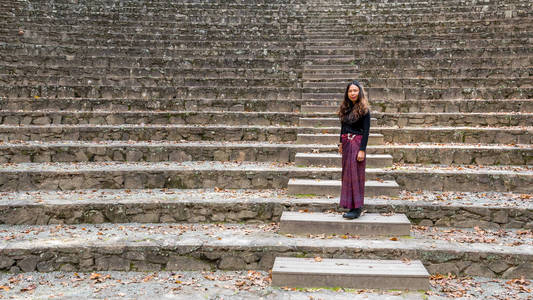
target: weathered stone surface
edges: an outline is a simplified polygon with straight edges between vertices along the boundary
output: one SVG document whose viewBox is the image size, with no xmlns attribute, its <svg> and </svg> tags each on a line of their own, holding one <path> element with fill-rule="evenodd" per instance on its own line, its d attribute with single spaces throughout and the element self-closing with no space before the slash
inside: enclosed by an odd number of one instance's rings
<svg viewBox="0 0 533 300">
<path fill-rule="evenodd" d="M 9 257 L 4 256 L 0 256 L 0 269 L 9 269 L 15 262 L 14 260 Z"/>
<path fill-rule="evenodd" d="M 17 264 L 17 265 L 22 271 L 26 272 L 30 272 L 35 270 L 38 262 L 39 262 L 39 258 L 36 256 L 27 256 L 19 261 Z"/>
<path fill-rule="evenodd" d="M 102 257 L 99 257 L 95 259 L 95 266 L 96 270 L 105 271 L 129 271 L 130 269 L 130 261 L 126 259 L 122 258 L 118 256 L 106 256 Z"/>
<path fill-rule="evenodd" d="M 220 260 L 218 264 L 218 268 L 224 270 L 236 270 L 245 269 L 246 267 L 246 263 L 243 258 L 242 258 L 238 256 L 223 256 Z"/>
<path fill-rule="evenodd" d="M 529 275 L 530 277 L 530 274 L 533 274 L 533 263 L 531 262 L 526 262 L 516 266 L 511 267 L 501 275 L 504 278 L 518 278 L 523 277 L 528 278 Z"/>
<path fill-rule="evenodd" d="M 203 261 L 196 259 L 192 257 L 184 256 L 171 256 L 166 266 L 166 270 L 170 270 L 181 271 L 185 270 L 198 271 L 204 271 L 212 269 L 211 265 Z"/>
</svg>

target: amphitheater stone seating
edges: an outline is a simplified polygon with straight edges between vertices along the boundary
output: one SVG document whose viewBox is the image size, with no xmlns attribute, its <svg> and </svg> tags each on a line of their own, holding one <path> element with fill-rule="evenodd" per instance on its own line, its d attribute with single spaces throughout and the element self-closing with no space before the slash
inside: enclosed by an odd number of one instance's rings
<svg viewBox="0 0 533 300">
<path fill-rule="evenodd" d="M 503 198 L 529 199 L 533 191 L 533 2 L 522 0 L 377 1 L 321 0 L 188 0 L 184 1 L 108 0 L 5 0 L 0 2 L 0 222 L 15 238 L 1 239 L 0 270 L 9 272 L 211 270 L 273 270 L 273 285 L 325 285 L 355 287 L 430 289 L 429 274 L 447 274 L 511 278 L 533 275 L 531 249 L 502 242 L 497 247 L 432 239 L 424 230 L 490 228 L 510 232 L 533 229 L 533 205 L 528 201 L 510 207 Z M 340 129 L 335 112 L 351 79 L 360 79 L 369 95 L 373 119 L 368 149 L 366 214 L 356 223 L 343 222 L 337 206 L 340 180 L 340 155 L 335 151 Z M 315 276 L 336 263 L 354 264 L 328 259 L 357 259 L 369 269 L 361 273 L 347 271 L 322 278 Z M 55 238 L 45 235 L 16 235 L 32 226 L 50 228 L 69 223 L 69 232 L 59 231 Z M 367 233 L 359 239 L 341 238 L 340 229 Z M 170 227 L 165 233 L 153 233 L 139 222 Z M 315 234 L 331 235 L 327 240 L 302 234 L 302 227 Z M 273 223 L 283 230 L 266 231 L 256 225 Z M 391 271 L 409 267 L 409 278 Z M 212 227 L 226 228 L 216 236 L 208 234 Z M 110 238 L 100 238 L 104 227 Z M 482 199 L 477 204 L 462 198 Z M 312 258 L 325 257 L 323 265 Z M 411 229 L 411 236 L 397 233 Z M 395 273 L 388 283 L 383 277 Z"/>
</svg>

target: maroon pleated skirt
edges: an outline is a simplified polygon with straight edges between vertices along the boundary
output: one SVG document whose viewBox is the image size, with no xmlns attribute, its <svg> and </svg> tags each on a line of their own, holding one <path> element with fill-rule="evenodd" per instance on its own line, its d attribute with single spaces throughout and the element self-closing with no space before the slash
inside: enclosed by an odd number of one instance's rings
<svg viewBox="0 0 533 300">
<path fill-rule="evenodd" d="M 342 152 L 342 183 L 340 199 L 340 206 L 344 208 L 350 209 L 362 207 L 364 202 L 365 174 L 366 158 L 361 162 L 356 161 L 362 139 L 362 135 L 344 134 L 341 137 L 343 154 Z"/>
</svg>

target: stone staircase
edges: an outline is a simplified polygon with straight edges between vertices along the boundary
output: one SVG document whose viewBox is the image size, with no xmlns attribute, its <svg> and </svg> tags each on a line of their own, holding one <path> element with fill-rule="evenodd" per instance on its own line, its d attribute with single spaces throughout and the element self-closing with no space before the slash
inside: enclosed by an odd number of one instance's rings
<svg viewBox="0 0 533 300">
<path fill-rule="evenodd" d="M 527 199 L 533 193 L 532 136 L 533 89 L 531 85 L 533 24 L 531 3 L 521 0 L 446 1 L 340 1 L 336 0 L 216 1 L 119 1 L 20 0 L 0 2 L 0 212 L 1 234 L 0 269 L 8 272 L 210 270 L 273 270 L 273 285 L 291 285 L 429 289 L 429 273 L 512 278 L 533 274 L 530 241 L 516 246 L 497 239 L 498 245 L 437 240 L 419 230 L 424 227 L 455 231 L 459 228 L 499 228 L 503 236 L 533 229 L 533 208 Z M 335 112 L 349 79 L 360 79 L 369 95 L 373 119 L 368 151 L 366 215 L 354 222 L 343 221 L 337 210 L 340 168 L 336 145 L 339 130 Z M 522 206 L 508 206 L 504 200 L 510 192 L 524 194 Z M 378 285 L 385 277 L 391 285 Z M 479 199 L 475 204 L 461 198 Z M 291 270 L 295 260 L 299 270 Z M 404 272 L 394 275 L 399 266 Z"/>
</svg>

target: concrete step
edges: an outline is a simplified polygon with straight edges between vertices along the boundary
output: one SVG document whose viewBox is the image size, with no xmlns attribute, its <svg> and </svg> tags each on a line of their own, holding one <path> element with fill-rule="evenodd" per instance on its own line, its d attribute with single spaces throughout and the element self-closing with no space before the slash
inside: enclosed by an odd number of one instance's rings
<svg viewBox="0 0 533 300">
<path fill-rule="evenodd" d="M 337 213 L 320 213 L 288 212 L 286 211 L 282 213 L 280 220 L 280 228 L 279 232 L 283 234 L 313 235 L 322 234 L 349 235 L 356 234 L 360 236 L 410 236 L 411 224 L 405 215 L 401 214 L 388 215 L 372 214 L 365 214 L 354 220 L 348 220 L 343 218 L 341 214 Z"/>
<path fill-rule="evenodd" d="M 288 182 L 288 193 L 294 195 L 323 195 L 340 196 L 341 180 L 299 179 L 291 178 Z M 394 181 L 389 180 L 387 181 L 381 181 L 367 180 L 365 183 L 365 197 L 386 196 L 398 196 L 401 187 Z"/>
<path fill-rule="evenodd" d="M 298 133 L 296 143 L 301 144 L 319 144 L 323 145 L 328 144 L 337 145 L 340 141 L 340 128 L 338 133 L 334 134 L 302 133 Z M 384 142 L 384 137 L 380 134 L 370 133 L 368 140 L 368 145 L 382 145 Z"/>
<path fill-rule="evenodd" d="M 276 286 L 301 287 L 339 287 L 362 289 L 377 289 L 426 290 L 430 289 L 429 278 L 429 274 L 421 261 L 410 261 L 409 263 L 399 260 L 362 260 L 340 259 L 322 259 L 318 262 L 312 258 L 300 258 L 276 257 L 272 271 L 272 284 Z"/>
<path fill-rule="evenodd" d="M 296 153 L 294 162 L 296 165 L 311 166 L 341 167 L 341 155 L 336 153 Z M 387 154 L 367 154 L 366 159 L 366 166 L 370 168 L 381 168 L 392 167 L 393 159 L 391 155 Z"/>
<path fill-rule="evenodd" d="M 272 271 L 272 284 L 276 286 L 301 287 L 333 287 L 382 289 L 421 290 L 427 290 L 430 288 L 429 281 L 429 274 L 421 261 L 417 261 L 406 263 L 399 260 L 380 260 L 322 259 L 318 262 L 312 258 L 302 258 L 276 257 Z"/>
</svg>

